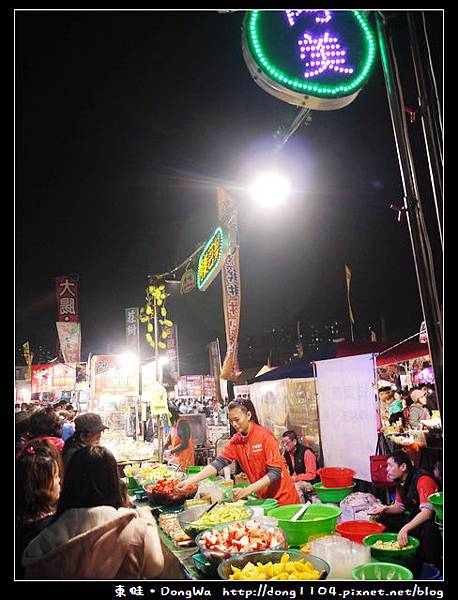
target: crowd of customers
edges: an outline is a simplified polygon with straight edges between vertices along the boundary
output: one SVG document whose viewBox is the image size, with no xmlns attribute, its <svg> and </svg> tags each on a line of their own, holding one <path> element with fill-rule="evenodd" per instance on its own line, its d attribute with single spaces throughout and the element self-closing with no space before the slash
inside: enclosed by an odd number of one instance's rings
<svg viewBox="0 0 458 600">
<path fill-rule="evenodd" d="M 389 423 L 392 424 L 399 422 L 407 429 L 421 429 L 422 425 L 421 421 L 430 419 L 435 411 L 439 411 L 439 405 L 434 388 L 430 385 L 423 385 L 425 386 L 402 390 L 397 388 L 390 391 L 391 397 L 389 401 Z"/>
<path fill-rule="evenodd" d="M 126 484 L 120 477 L 116 460 L 112 453 L 100 444 L 101 434 L 106 427 L 97 413 L 85 413 L 75 417 L 71 407 L 52 406 L 17 412 L 16 418 L 16 458 L 15 481 L 16 516 L 15 557 L 15 578 L 46 580 L 152 579 L 160 576 L 164 570 L 165 558 L 156 523 L 148 507 L 135 508 L 130 502 Z"/>
</svg>

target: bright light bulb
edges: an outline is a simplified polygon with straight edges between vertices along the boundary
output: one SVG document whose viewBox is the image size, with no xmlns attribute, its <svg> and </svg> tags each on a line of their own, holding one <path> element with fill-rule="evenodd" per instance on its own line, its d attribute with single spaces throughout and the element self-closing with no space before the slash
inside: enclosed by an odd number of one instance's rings
<svg viewBox="0 0 458 600">
<path fill-rule="evenodd" d="M 129 352 L 125 353 L 124 353 L 119 356 L 119 363 L 122 367 L 127 368 L 132 368 L 138 365 L 138 357 L 136 354 Z"/>
<path fill-rule="evenodd" d="M 265 173 L 256 180 L 251 187 L 250 192 L 251 197 L 259 204 L 265 207 L 273 208 L 284 202 L 290 191 L 291 187 L 290 181 L 284 177 L 274 173 Z"/>
</svg>

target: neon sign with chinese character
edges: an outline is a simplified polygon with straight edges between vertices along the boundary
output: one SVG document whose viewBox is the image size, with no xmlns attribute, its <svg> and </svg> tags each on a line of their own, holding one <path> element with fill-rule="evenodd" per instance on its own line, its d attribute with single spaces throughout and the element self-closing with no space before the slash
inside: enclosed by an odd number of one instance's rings
<svg viewBox="0 0 458 600">
<path fill-rule="evenodd" d="M 221 269 L 228 245 L 227 240 L 222 228 L 218 227 L 208 241 L 199 258 L 197 269 L 197 286 L 200 291 L 205 291 L 217 275 Z"/>
<path fill-rule="evenodd" d="M 243 52 L 246 63 L 255 82 L 267 92 L 289 103 L 317 110 L 332 110 L 341 108 L 351 103 L 356 97 L 369 76 L 375 60 L 376 52 L 375 37 L 363 12 L 356 10 L 347 11 L 333 10 L 297 10 L 265 11 L 248 11 L 244 21 Z"/>
</svg>

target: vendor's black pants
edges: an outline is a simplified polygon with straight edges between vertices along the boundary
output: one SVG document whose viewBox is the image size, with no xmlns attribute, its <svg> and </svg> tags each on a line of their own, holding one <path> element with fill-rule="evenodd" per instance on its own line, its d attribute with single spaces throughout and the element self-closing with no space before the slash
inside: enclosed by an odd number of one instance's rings
<svg viewBox="0 0 458 600">
<path fill-rule="evenodd" d="M 433 564 L 442 571 L 442 559 L 443 549 L 442 536 L 438 526 L 432 518 L 418 527 L 408 533 L 420 541 L 420 546 L 417 553 L 419 561 Z M 412 516 L 403 514 L 399 515 L 386 514 L 382 514 L 378 520 L 381 523 L 386 527 L 387 532 L 399 532 L 402 527 L 412 520 Z"/>
</svg>

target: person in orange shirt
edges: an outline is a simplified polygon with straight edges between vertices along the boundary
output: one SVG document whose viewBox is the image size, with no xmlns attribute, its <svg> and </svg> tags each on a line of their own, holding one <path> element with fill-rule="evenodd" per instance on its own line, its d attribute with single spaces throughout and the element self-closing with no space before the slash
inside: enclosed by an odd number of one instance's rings
<svg viewBox="0 0 458 600">
<path fill-rule="evenodd" d="M 236 460 L 249 479 L 250 485 L 245 488 L 234 488 L 233 493 L 234 502 L 251 494 L 256 494 L 261 498 L 275 498 L 278 502 L 279 506 L 300 503 L 300 499 L 281 452 L 277 441 L 271 432 L 254 421 L 253 416 L 253 410 L 249 410 L 251 404 L 243 400 L 234 400 L 228 406 L 228 415 L 230 423 L 237 432 L 230 440 L 221 453 L 213 462 L 198 473 L 179 483 L 177 488 L 183 490 L 192 485 L 217 473 L 234 460 Z"/>
<path fill-rule="evenodd" d="M 170 457 L 173 463 L 177 464 L 180 470 L 186 470 L 187 467 L 195 465 L 194 441 L 191 436 L 190 424 L 183 418 L 179 418 L 179 414 L 174 409 L 170 409 L 171 421 L 171 427 L 168 439 L 164 447 L 165 449 L 169 447 L 171 448 L 164 453 L 164 457 Z"/>
</svg>

